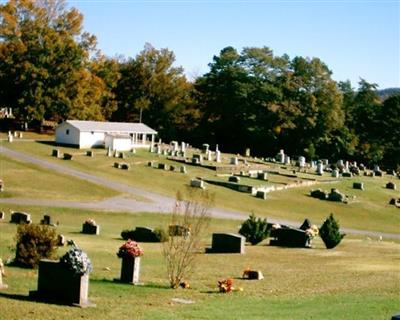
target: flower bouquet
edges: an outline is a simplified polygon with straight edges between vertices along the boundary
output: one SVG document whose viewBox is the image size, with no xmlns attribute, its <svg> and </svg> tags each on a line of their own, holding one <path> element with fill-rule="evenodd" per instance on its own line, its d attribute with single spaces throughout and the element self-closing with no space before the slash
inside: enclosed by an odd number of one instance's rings
<svg viewBox="0 0 400 320">
<path fill-rule="evenodd" d="M 233 285 L 233 279 L 228 279 L 219 281 L 218 282 L 219 291 L 223 293 L 228 293 L 234 290 Z"/>
<path fill-rule="evenodd" d="M 310 240 L 314 239 L 319 234 L 319 230 L 317 226 L 316 225 L 312 225 L 311 227 L 305 230 L 306 235 L 308 236 Z"/>
<path fill-rule="evenodd" d="M 132 240 L 129 240 L 126 242 L 120 247 L 118 253 L 117 251 L 117 255 L 119 258 L 134 257 L 138 257 L 144 254 L 143 250 L 139 247 L 138 243 Z"/>
<path fill-rule="evenodd" d="M 96 226 L 96 223 L 94 219 L 90 218 L 88 220 L 87 218 L 84 222 L 84 224 L 94 226 Z"/>
<path fill-rule="evenodd" d="M 65 253 L 60 259 L 60 263 L 75 274 L 80 276 L 82 275 L 89 274 L 92 270 L 92 265 L 90 260 L 86 253 L 84 252 L 80 249 L 76 247 L 74 247 Z"/>
</svg>

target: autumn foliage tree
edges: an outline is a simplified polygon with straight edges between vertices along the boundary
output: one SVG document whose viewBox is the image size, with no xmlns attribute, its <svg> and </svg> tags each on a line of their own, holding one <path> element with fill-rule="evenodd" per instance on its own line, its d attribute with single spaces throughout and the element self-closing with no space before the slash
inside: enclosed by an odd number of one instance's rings
<svg viewBox="0 0 400 320">
<path fill-rule="evenodd" d="M 101 76 L 99 72 L 91 72 L 92 62 L 89 56 L 95 52 L 96 40 L 94 36 L 82 31 L 83 16 L 75 9 L 67 9 L 63 0 L 11 0 L 5 4 L 0 6 L 0 93 L 1 105 L 13 108 L 16 116 L 21 120 L 29 122 L 41 122 L 44 118 L 58 120 L 69 118 L 100 120 L 107 114 L 107 82 Z"/>
</svg>

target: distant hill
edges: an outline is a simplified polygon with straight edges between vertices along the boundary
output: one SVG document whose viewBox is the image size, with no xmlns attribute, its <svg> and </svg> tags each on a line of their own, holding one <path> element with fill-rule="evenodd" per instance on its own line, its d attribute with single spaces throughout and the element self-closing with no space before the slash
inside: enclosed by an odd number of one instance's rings
<svg viewBox="0 0 400 320">
<path fill-rule="evenodd" d="M 387 99 L 389 97 L 395 94 L 400 94 L 400 88 L 386 88 L 384 89 L 378 90 L 377 92 L 379 96 L 382 100 L 382 101 Z"/>
</svg>

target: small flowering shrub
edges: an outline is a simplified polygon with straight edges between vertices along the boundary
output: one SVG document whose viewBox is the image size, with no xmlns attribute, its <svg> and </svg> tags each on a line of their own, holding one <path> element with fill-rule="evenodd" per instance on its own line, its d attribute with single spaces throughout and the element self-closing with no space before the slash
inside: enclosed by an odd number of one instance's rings
<svg viewBox="0 0 400 320">
<path fill-rule="evenodd" d="M 92 270 L 92 265 L 90 260 L 86 253 L 84 252 L 80 249 L 76 247 L 75 247 L 66 252 L 64 256 L 60 258 L 60 263 L 70 270 L 76 275 L 82 275 L 90 273 Z"/>
<path fill-rule="evenodd" d="M 132 240 L 129 240 L 126 242 L 120 247 L 118 252 L 117 255 L 119 258 L 130 257 L 138 257 L 144 254 L 143 250 L 139 247 L 138 243 Z"/>
</svg>

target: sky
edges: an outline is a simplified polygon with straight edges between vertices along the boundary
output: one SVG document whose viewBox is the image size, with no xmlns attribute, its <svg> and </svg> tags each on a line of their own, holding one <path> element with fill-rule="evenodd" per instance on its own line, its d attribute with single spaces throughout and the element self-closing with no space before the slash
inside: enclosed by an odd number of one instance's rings
<svg viewBox="0 0 400 320">
<path fill-rule="evenodd" d="M 175 53 L 177 66 L 182 66 L 190 79 L 208 72 L 208 63 L 225 47 L 232 46 L 240 51 L 245 47 L 269 47 L 277 55 L 287 54 L 292 58 L 296 56 L 320 58 L 333 73 L 332 77 L 337 81 L 349 80 L 356 89 L 360 78 L 379 85 L 379 88 L 400 87 L 400 0 L 361 0 L 281 0 L 230 0 L 141 0 L 67 0 L 67 4 L 78 9 L 84 16 L 84 30 L 97 36 L 99 49 L 108 56 L 116 56 L 135 57 L 143 48 L 146 42 L 158 49 L 166 47 Z"/>
</svg>

